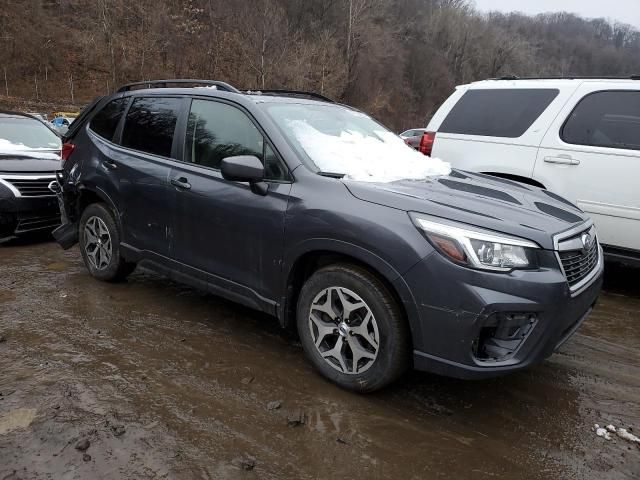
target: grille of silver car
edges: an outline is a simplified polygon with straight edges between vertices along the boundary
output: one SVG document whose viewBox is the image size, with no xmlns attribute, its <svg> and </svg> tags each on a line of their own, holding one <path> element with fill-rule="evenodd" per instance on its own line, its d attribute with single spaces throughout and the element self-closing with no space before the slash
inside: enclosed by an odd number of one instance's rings
<svg viewBox="0 0 640 480">
<path fill-rule="evenodd" d="M 582 245 L 582 248 L 569 250 L 559 251 L 558 253 L 565 275 L 570 286 L 574 286 L 578 284 L 590 274 L 598 264 L 599 256 L 599 248 L 597 240 L 595 236 L 595 230 L 592 229 L 589 231 L 582 232 L 575 236 L 565 240 L 561 243 L 568 244 L 573 243 Z M 590 244 L 585 247 L 582 241 L 583 235 L 588 235 L 591 240 Z"/>
<path fill-rule="evenodd" d="M 54 196 L 55 194 L 49 187 L 50 183 L 55 180 L 55 175 L 32 175 L 22 174 L 20 175 L 0 175 L 0 183 L 3 183 L 13 191 L 16 196 L 27 197 L 31 197 Z"/>
</svg>

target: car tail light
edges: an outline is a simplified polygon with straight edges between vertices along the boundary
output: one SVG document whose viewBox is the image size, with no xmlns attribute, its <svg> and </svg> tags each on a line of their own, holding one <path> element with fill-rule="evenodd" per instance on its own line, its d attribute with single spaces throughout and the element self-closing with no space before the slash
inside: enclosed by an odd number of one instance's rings
<svg viewBox="0 0 640 480">
<path fill-rule="evenodd" d="M 431 156 L 433 145 L 435 140 L 436 134 L 435 132 L 425 132 L 422 136 L 420 141 L 419 150 L 422 153 L 427 156 Z"/>
<path fill-rule="evenodd" d="M 75 147 L 74 143 L 67 142 L 62 145 L 61 154 L 62 160 L 63 162 L 67 161 L 75 148 Z"/>
</svg>

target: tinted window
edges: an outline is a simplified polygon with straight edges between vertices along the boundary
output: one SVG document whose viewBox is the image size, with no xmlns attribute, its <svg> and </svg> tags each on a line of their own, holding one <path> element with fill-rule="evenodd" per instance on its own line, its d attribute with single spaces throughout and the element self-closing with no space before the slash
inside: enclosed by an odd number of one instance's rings
<svg viewBox="0 0 640 480">
<path fill-rule="evenodd" d="M 135 98 L 127 114 L 122 137 L 122 145 L 126 147 L 149 153 L 167 157 L 171 156 L 172 143 L 181 99 L 175 98 Z"/>
<path fill-rule="evenodd" d="M 610 91 L 591 94 L 585 97 L 576 107 L 565 123 L 561 136 L 566 143 L 626 149 L 640 150 L 640 92 L 630 91 Z"/>
<path fill-rule="evenodd" d="M 112 140 L 114 136 L 120 118 L 124 111 L 126 105 L 127 99 L 121 98 L 110 102 L 99 112 L 92 118 L 90 125 L 91 130 L 102 137 L 108 140 Z"/>
<path fill-rule="evenodd" d="M 467 91 L 455 105 L 440 127 L 439 132 L 471 135 L 516 138 L 522 136 L 560 92 L 556 89 L 479 89 Z"/>
<path fill-rule="evenodd" d="M 239 155 L 252 155 L 258 157 L 265 165 L 265 174 L 267 179 L 280 180 L 287 178 L 286 171 L 271 148 L 265 141 L 263 136 L 247 115 L 235 107 L 222 103 L 195 99 L 192 103 L 188 124 L 186 140 L 186 157 L 188 161 L 211 168 L 219 169 L 223 158 Z"/>
</svg>

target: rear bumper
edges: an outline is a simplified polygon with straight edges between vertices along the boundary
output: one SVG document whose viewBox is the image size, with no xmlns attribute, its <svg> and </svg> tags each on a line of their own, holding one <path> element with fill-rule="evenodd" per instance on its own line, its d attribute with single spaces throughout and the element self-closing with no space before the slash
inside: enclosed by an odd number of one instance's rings
<svg viewBox="0 0 640 480">
<path fill-rule="evenodd" d="M 416 369 L 467 379 L 492 377 L 539 363 L 548 357 L 573 335 L 588 316 L 597 300 L 602 282 L 603 262 L 599 262 L 596 275 L 581 293 L 573 296 L 553 254 L 545 251 L 541 270 L 516 272 L 506 275 L 471 270 L 452 264 L 438 254 L 432 255 L 411 269 L 403 278 L 411 290 L 417 306 L 417 318 L 411 320 L 414 344 L 414 365 Z"/>
<path fill-rule="evenodd" d="M 76 196 L 74 192 L 67 186 L 66 190 L 64 186 L 67 185 L 64 181 L 61 175 L 58 175 L 58 184 L 60 187 L 57 193 L 57 199 L 61 215 L 61 220 L 62 224 L 52 232 L 54 238 L 59 245 L 66 250 L 78 243 L 79 234 L 77 221 L 74 221 L 74 217 L 71 213 L 69 205 L 71 202 L 71 198 L 75 200 Z"/>
<path fill-rule="evenodd" d="M 17 198 L 7 195 L 0 198 L 0 240 L 36 232 L 45 231 L 51 231 L 60 224 L 60 212 L 57 200 L 55 196 L 40 197 L 23 197 Z"/>
</svg>

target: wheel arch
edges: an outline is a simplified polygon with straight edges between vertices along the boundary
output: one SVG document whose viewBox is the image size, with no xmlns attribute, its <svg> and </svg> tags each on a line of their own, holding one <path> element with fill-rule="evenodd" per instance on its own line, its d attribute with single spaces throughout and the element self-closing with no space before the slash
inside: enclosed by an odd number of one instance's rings
<svg viewBox="0 0 640 480">
<path fill-rule="evenodd" d="M 281 324 L 284 328 L 292 328 L 295 324 L 296 308 L 301 288 L 304 283 L 314 272 L 323 267 L 338 263 L 353 265 L 366 271 L 380 280 L 393 296 L 407 321 L 411 330 L 411 337 L 414 338 L 416 325 L 417 311 L 413 297 L 407 285 L 399 272 L 384 260 L 370 251 L 349 243 L 336 241 L 327 241 L 318 242 L 310 241 L 306 248 L 300 250 L 284 264 L 290 266 L 285 269 L 286 273 L 282 297 L 278 307 L 278 317 Z"/>
<path fill-rule="evenodd" d="M 76 212 L 77 220 L 79 220 L 82 213 L 86 207 L 94 203 L 104 203 L 111 209 L 113 213 L 119 228 L 121 228 L 121 220 L 119 212 L 115 204 L 108 194 L 98 187 L 91 188 L 93 187 L 82 185 L 77 188 L 78 196 L 76 202 Z"/>
</svg>

